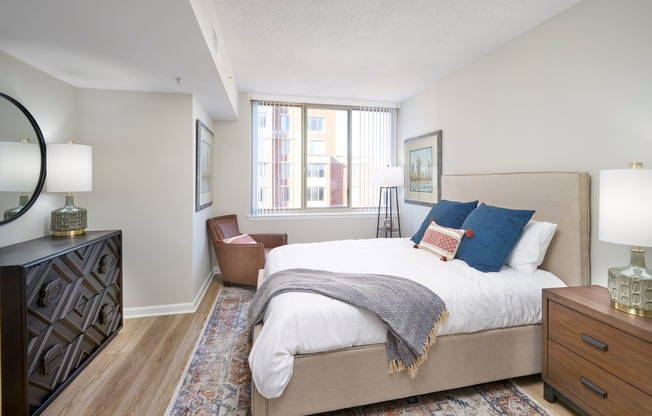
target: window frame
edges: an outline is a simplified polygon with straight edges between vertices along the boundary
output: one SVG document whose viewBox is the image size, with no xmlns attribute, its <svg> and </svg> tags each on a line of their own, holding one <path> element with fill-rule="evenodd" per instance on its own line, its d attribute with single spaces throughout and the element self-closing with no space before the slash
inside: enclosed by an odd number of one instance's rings
<svg viewBox="0 0 652 416">
<path fill-rule="evenodd" d="M 302 172 L 299 183 L 301 205 L 297 208 L 286 208 L 282 207 L 270 208 L 261 208 L 251 203 L 251 215 L 255 217 L 315 214 L 319 215 L 338 214 L 377 214 L 377 196 L 372 197 L 367 206 L 353 206 L 353 174 L 354 170 L 353 157 L 353 115 L 356 110 L 362 113 L 369 110 L 363 107 L 352 105 L 337 105 L 302 103 L 285 103 L 277 101 L 251 100 L 252 106 L 265 105 L 300 108 L 301 114 L 301 168 Z M 309 130 L 308 120 L 317 117 L 323 120 L 322 116 L 309 116 L 309 109 L 317 109 L 346 111 L 347 152 L 346 161 L 346 205 L 342 206 L 310 207 L 308 197 L 308 178 L 315 179 L 325 179 L 328 166 L 324 166 L 324 176 L 308 176 L 308 164 L 322 165 L 322 162 L 308 162 L 309 152 L 309 132 L 325 133 L 325 121 L 322 122 L 323 130 Z M 387 147 L 390 162 L 396 160 L 397 114 L 396 108 L 390 107 L 372 107 L 387 112 L 390 119 L 389 137 Z M 372 189 L 373 194 L 377 195 L 377 190 L 373 184 L 368 188 L 357 182 L 358 191 Z M 257 138 L 252 140 L 252 154 L 258 150 Z M 260 175 L 257 167 L 258 163 L 252 163 L 252 171 L 256 168 L 256 175 L 251 174 L 253 179 Z M 252 187 L 258 187 L 258 183 L 252 180 Z M 268 122 L 270 114 L 265 110 L 266 117 Z M 252 118 L 257 112 L 252 109 Z M 356 164 L 357 171 L 362 165 Z M 330 188 L 326 185 L 324 193 Z M 333 156 L 326 153 L 323 154 L 328 157 Z M 272 211 L 266 214 L 262 211 Z M 323 140 L 317 138 L 311 140 Z M 316 187 L 316 184 L 309 187 Z M 260 123 L 257 119 L 255 123 Z"/>
</svg>

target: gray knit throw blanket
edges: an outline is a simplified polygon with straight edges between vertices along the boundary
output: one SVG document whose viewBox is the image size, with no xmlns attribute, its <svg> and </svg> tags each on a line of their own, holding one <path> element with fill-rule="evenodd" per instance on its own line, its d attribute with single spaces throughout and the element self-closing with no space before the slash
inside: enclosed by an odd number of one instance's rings
<svg viewBox="0 0 652 416">
<path fill-rule="evenodd" d="M 288 292 L 303 292 L 319 294 L 374 312 L 387 326 L 387 356 L 389 364 L 389 373 L 406 369 L 411 378 L 415 377 L 419 366 L 425 361 L 429 347 L 435 343 L 438 328 L 449 313 L 440 297 L 427 288 L 415 282 L 401 277 L 372 274 L 338 273 L 320 270 L 300 269 L 288 269 L 270 275 L 258 289 L 252 301 L 248 315 L 249 331 L 249 343 L 253 338 L 253 327 L 263 320 L 267 306 L 273 297 Z"/>
</svg>

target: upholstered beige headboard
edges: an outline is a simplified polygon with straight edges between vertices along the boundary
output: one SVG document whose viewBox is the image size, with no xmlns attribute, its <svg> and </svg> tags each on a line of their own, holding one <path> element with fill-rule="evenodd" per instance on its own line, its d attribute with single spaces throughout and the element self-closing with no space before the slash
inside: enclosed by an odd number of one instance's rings
<svg viewBox="0 0 652 416">
<path fill-rule="evenodd" d="M 589 194 L 589 173 L 579 172 L 538 172 L 533 173 L 478 174 L 468 175 L 443 175 L 442 180 L 442 199 L 458 201 L 478 200 L 489 205 L 518 209 L 536 209 L 533 219 L 555 223 L 558 227 L 541 268 L 552 272 L 570 286 L 589 284 L 589 259 L 590 225 Z"/>
</svg>

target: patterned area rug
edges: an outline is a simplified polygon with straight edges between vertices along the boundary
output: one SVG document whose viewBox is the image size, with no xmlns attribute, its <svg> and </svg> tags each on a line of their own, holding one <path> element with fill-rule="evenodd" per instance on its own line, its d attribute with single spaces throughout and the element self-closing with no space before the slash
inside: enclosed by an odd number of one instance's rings
<svg viewBox="0 0 652 416">
<path fill-rule="evenodd" d="M 193 353 L 165 415 L 194 415 L 219 416 L 232 415 L 243 416 L 250 415 L 251 375 L 247 361 L 246 330 L 246 316 L 254 292 L 245 288 L 229 287 L 220 291 Z M 516 416 L 551 415 L 547 411 L 509 380 L 418 396 L 328 413 L 331 416 L 371 415 L 380 416 L 409 415 L 413 416 L 430 415 L 511 415 Z"/>
</svg>

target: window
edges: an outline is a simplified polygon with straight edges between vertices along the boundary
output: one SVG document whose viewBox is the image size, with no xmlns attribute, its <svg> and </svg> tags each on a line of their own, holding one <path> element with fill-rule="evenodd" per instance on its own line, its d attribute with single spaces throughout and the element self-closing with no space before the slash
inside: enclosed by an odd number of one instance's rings
<svg viewBox="0 0 652 416">
<path fill-rule="evenodd" d="M 281 179 L 289 179 L 291 176 L 291 165 L 288 163 L 281 163 L 280 166 L 281 172 L 280 170 L 280 175 Z"/>
<path fill-rule="evenodd" d="M 278 148 L 277 150 L 279 155 L 283 156 L 287 156 L 291 151 L 291 147 L 292 143 L 291 140 L 283 138 L 279 138 L 281 139 L 278 139 Z"/>
<path fill-rule="evenodd" d="M 282 186 L 284 187 L 281 187 L 282 199 L 283 202 L 289 202 L 290 200 L 290 188 L 286 186 Z"/>
<path fill-rule="evenodd" d="M 252 192 L 252 215 L 274 215 L 319 210 L 325 212 L 334 209 L 362 212 L 376 212 L 378 200 L 378 189 L 373 186 L 373 173 L 377 167 L 386 166 L 392 163 L 395 138 L 395 110 L 390 108 L 368 108 L 252 101 L 252 176 L 254 180 Z"/>
<path fill-rule="evenodd" d="M 307 201 L 310 202 L 322 202 L 325 200 L 324 195 L 325 188 L 323 187 L 309 187 L 307 190 Z"/>
<path fill-rule="evenodd" d="M 318 116 L 309 116 L 307 125 L 308 127 L 308 131 L 313 132 L 325 132 L 324 123 L 324 117 Z"/>
<path fill-rule="evenodd" d="M 323 140 L 309 140 L 308 143 L 308 153 L 311 154 L 325 154 L 326 152 L 326 142 Z"/>
<path fill-rule="evenodd" d="M 326 164 L 324 163 L 308 163 L 307 168 L 307 177 L 311 178 L 312 177 L 318 177 L 322 178 L 325 177 L 325 172 Z"/>
<path fill-rule="evenodd" d="M 280 122 L 281 130 L 285 132 L 286 131 L 290 130 L 291 119 L 289 115 L 288 115 L 285 114 L 280 116 Z"/>
</svg>

